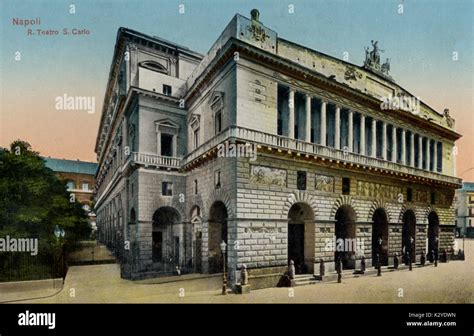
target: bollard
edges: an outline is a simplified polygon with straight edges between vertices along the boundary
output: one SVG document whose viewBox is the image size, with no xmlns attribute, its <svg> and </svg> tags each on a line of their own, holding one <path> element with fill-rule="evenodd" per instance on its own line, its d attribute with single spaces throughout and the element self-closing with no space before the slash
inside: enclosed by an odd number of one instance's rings
<svg viewBox="0 0 474 336">
<path fill-rule="evenodd" d="M 288 268 L 288 275 L 291 281 L 292 279 L 293 281 L 295 274 L 295 270 L 294 261 L 292 260 L 290 260 L 290 264 Z"/>
<path fill-rule="evenodd" d="M 325 274 L 325 266 L 324 261 L 321 257 L 320 262 L 320 274 L 321 280 L 322 278 Z"/>
</svg>

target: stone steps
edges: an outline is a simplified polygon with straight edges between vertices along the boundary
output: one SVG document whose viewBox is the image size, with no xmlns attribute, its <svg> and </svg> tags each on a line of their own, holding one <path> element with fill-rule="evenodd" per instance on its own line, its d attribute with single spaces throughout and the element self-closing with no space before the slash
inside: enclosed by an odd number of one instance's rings
<svg viewBox="0 0 474 336">
<path fill-rule="evenodd" d="M 312 274 L 297 274 L 299 275 L 295 275 L 294 278 L 293 282 L 294 286 L 301 286 L 315 284 L 319 282 L 319 280 Z"/>
</svg>

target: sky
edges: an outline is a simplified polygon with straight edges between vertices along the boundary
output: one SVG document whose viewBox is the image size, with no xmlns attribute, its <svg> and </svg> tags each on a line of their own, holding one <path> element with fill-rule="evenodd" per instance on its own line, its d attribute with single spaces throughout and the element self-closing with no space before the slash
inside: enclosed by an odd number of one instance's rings
<svg viewBox="0 0 474 336">
<path fill-rule="evenodd" d="M 18 138 L 28 141 L 42 155 L 60 158 L 95 161 L 94 147 L 102 109 L 102 104 L 118 27 L 126 27 L 175 42 L 205 54 L 233 16 L 238 13 L 249 17 L 251 8 L 259 8 L 261 21 L 283 38 L 341 59 L 347 54 L 351 63 L 362 65 L 365 56 L 364 47 L 370 46 L 370 40 L 378 40 L 383 59 L 391 58 L 391 74 L 397 83 L 439 112 L 447 107 L 456 121 L 456 131 L 464 136 L 457 143 L 457 176 L 474 182 L 474 102 L 473 98 L 474 80 L 474 0 L 468 0 L 267 0 L 237 1 L 215 0 L 144 0 L 136 1 L 114 0 L 78 0 L 70 1 L 48 0 L 0 0 L 0 108 L 0 145 L 5 147 Z M 96 111 L 57 109 L 57 97 L 94 96 Z M 26 27 L 13 24 L 13 19 L 32 20 L 40 18 L 40 25 Z M 35 29 L 58 30 L 58 35 L 37 34 Z M 81 31 L 87 30 L 88 34 L 72 35 L 72 28 Z M 28 27 L 36 34 L 28 36 Z M 62 34 L 65 28 L 69 34 Z"/>
</svg>

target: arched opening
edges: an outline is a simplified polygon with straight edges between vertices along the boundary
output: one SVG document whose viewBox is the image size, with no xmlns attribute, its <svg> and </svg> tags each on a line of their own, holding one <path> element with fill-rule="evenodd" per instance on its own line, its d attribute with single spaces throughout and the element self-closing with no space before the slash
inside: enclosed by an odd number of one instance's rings
<svg viewBox="0 0 474 336">
<path fill-rule="evenodd" d="M 356 214 L 353 208 L 348 205 L 342 205 L 337 211 L 335 217 L 335 229 L 336 245 L 334 259 L 336 263 L 340 257 L 343 269 L 355 269 L 355 252 L 357 244 L 356 241 L 356 228 L 355 226 Z"/>
<path fill-rule="evenodd" d="M 407 210 L 403 216 L 402 239 L 402 246 L 403 260 L 407 265 L 410 259 L 407 259 L 408 252 L 413 263 L 416 261 L 416 247 L 415 243 L 416 237 L 416 216 L 412 210 Z"/>
<path fill-rule="evenodd" d="M 180 215 L 175 208 L 164 206 L 155 211 L 152 220 L 152 259 L 154 263 L 158 263 L 159 270 L 170 271 L 174 271 L 176 266 L 180 265 L 181 255 L 180 257 L 181 236 L 182 236 L 179 224 L 180 222 Z"/>
<path fill-rule="evenodd" d="M 427 249 L 426 253 L 428 253 L 429 258 L 430 262 L 433 262 L 434 255 L 438 253 L 439 233 L 439 219 L 437 213 L 433 211 L 428 216 L 428 224 L 427 245 Z"/>
<path fill-rule="evenodd" d="M 227 221 L 228 215 L 226 207 L 224 203 L 220 201 L 217 201 L 211 206 L 209 214 L 208 227 L 208 252 L 209 256 L 208 260 L 209 264 L 209 273 L 218 273 L 223 271 L 223 259 L 222 252 L 220 249 L 220 245 L 223 240 L 227 243 Z M 228 255 L 226 250 L 226 260 Z"/>
<path fill-rule="evenodd" d="M 375 265 L 377 254 L 380 257 L 381 265 L 386 266 L 388 265 L 388 218 L 386 213 L 384 209 L 380 208 L 374 212 L 372 219 L 373 220 L 372 229 L 372 264 Z"/>
<path fill-rule="evenodd" d="M 288 236 L 287 240 L 288 256 L 288 262 L 293 259 L 296 274 L 305 274 L 309 272 L 313 272 L 315 241 L 314 218 L 314 214 L 310 206 L 305 203 L 294 203 L 290 209 L 288 215 Z"/>
</svg>

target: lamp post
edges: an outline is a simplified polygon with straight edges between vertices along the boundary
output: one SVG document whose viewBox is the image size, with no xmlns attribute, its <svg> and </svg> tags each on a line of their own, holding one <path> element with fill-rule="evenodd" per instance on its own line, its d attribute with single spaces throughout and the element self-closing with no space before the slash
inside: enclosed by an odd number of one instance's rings
<svg viewBox="0 0 474 336">
<path fill-rule="evenodd" d="M 226 245 L 225 241 L 222 241 L 221 245 L 220 243 L 220 248 L 222 253 L 223 259 L 223 280 L 222 291 L 222 295 L 227 295 L 227 283 L 226 264 L 226 249 L 227 243 Z"/>
<path fill-rule="evenodd" d="M 63 239 L 65 235 L 65 231 L 57 225 L 56 224 L 54 231 L 54 235 L 56 238 L 56 242 L 59 243 L 60 238 Z M 63 278 L 63 283 L 65 278 L 64 261 L 63 244 L 63 240 L 61 243 L 61 266 L 62 270 L 61 270 Z"/>
</svg>

